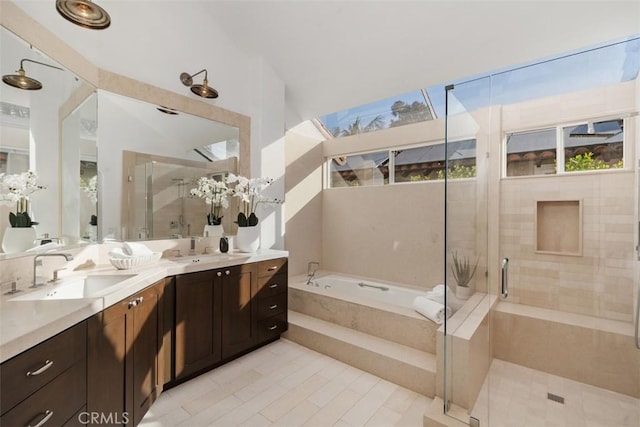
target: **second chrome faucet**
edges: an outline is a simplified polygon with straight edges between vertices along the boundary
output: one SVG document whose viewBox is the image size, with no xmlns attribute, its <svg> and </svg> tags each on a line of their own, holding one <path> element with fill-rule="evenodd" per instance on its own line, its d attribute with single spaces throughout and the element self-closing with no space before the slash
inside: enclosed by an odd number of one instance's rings
<svg viewBox="0 0 640 427">
<path fill-rule="evenodd" d="M 35 288 L 36 287 L 42 286 L 46 283 L 37 283 L 37 267 L 42 264 L 41 257 L 51 257 L 55 256 L 64 257 L 68 261 L 73 260 L 73 255 L 66 253 L 47 253 L 45 254 L 39 254 L 34 256 L 33 263 L 33 284 L 31 287 Z M 60 270 L 55 270 L 54 273 L 53 280 L 58 280 L 57 273 Z"/>
</svg>

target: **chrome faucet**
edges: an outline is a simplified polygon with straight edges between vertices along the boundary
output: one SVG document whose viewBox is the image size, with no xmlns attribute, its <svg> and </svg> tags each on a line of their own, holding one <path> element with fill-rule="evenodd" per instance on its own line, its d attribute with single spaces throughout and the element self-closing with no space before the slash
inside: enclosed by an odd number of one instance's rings
<svg viewBox="0 0 640 427">
<path fill-rule="evenodd" d="M 46 283 L 37 283 L 37 267 L 43 263 L 39 258 L 46 257 L 59 256 L 63 257 L 68 261 L 73 260 L 73 255 L 66 253 L 48 253 L 44 254 L 39 254 L 34 257 L 33 266 L 33 285 L 30 287 L 35 288 L 44 285 Z M 57 278 L 57 271 L 55 275 L 56 280 Z"/>
<path fill-rule="evenodd" d="M 319 267 L 319 263 L 317 262 L 309 262 L 308 265 L 308 271 L 307 273 L 308 279 L 306 283 L 307 285 L 311 285 L 313 283 L 311 282 L 315 275 L 317 270 Z"/>
</svg>

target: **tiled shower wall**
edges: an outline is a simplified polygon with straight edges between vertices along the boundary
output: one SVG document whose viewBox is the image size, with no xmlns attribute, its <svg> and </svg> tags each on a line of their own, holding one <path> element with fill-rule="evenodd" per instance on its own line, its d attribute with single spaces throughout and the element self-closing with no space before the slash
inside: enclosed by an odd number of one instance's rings
<svg viewBox="0 0 640 427">
<path fill-rule="evenodd" d="M 613 171 L 589 173 L 572 176 L 542 177 L 505 180 L 501 182 L 500 230 L 501 255 L 510 259 L 510 301 L 545 308 L 623 321 L 631 321 L 633 308 L 634 218 L 634 172 Z M 536 202 L 548 200 L 581 200 L 583 208 L 583 224 L 582 228 L 583 248 L 581 256 L 543 254 L 535 252 L 536 238 L 535 232 Z"/>
</svg>

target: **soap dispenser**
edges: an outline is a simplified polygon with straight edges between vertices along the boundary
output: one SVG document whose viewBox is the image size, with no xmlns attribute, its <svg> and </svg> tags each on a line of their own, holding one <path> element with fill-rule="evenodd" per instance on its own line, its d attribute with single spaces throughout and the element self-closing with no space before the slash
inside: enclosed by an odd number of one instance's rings
<svg viewBox="0 0 640 427">
<path fill-rule="evenodd" d="M 219 244 L 219 248 L 221 253 L 227 253 L 229 250 L 229 242 L 227 237 L 226 236 L 222 236 L 220 239 Z"/>
</svg>

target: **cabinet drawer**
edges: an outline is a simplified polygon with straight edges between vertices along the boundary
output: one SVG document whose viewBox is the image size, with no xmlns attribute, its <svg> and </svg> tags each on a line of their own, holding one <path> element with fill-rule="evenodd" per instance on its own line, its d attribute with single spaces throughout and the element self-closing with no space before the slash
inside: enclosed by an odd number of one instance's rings
<svg viewBox="0 0 640 427">
<path fill-rule="evenodd" d="M 24 352 L 7 361 L 0 366 L 0 401 L 1 413 L 5 413 L 20 402 L 66 370 L 77 361 L 86 358 L 86 321 L 75 326 Z"/>
<path fill-rule="evenodd" d="M 287 289 L 287 274 L 278 274 L 272 277 L 264 277 L 258 279 L 257 290 L 257 298 L 264 298 L 269 297 L 283 293 L 285 293 Z"/>
<path fill-rule="evenodd" d="M 271 276 L 277 274 L 287 274 L 287 258 L 279 258 L 277 259 L 262 261 L 257 263 L 258 271 L 258 277 L 266 277 Z"/>
<path fill-rule="evenodd" d="M 67 423 L 74 424 L 72 418 L 86 403 L 86 360 L 78 362 L 0 418 L 0 425 L 9 426 L 20 426 L 35 425 L 47 418 L 43 426 L 61 426 Z"/>
<path fill-rule="evenodd" d="M 259 342 L 262 342 L 274 338 L 282 333 L 287 330 L 288 325 L 287 320 L 287 313 L 285 312 L 278 315 L 265 319 L 258 322 L 258 338 Z"/>
<path fill-rule="evenodd" d="M 261 319 L 269 317 L 285 312 L 287 308 L 287 293 L 281 293 L 270 297 L 264 298 L 258 300 L 258 319 Z"/>
</svg>

